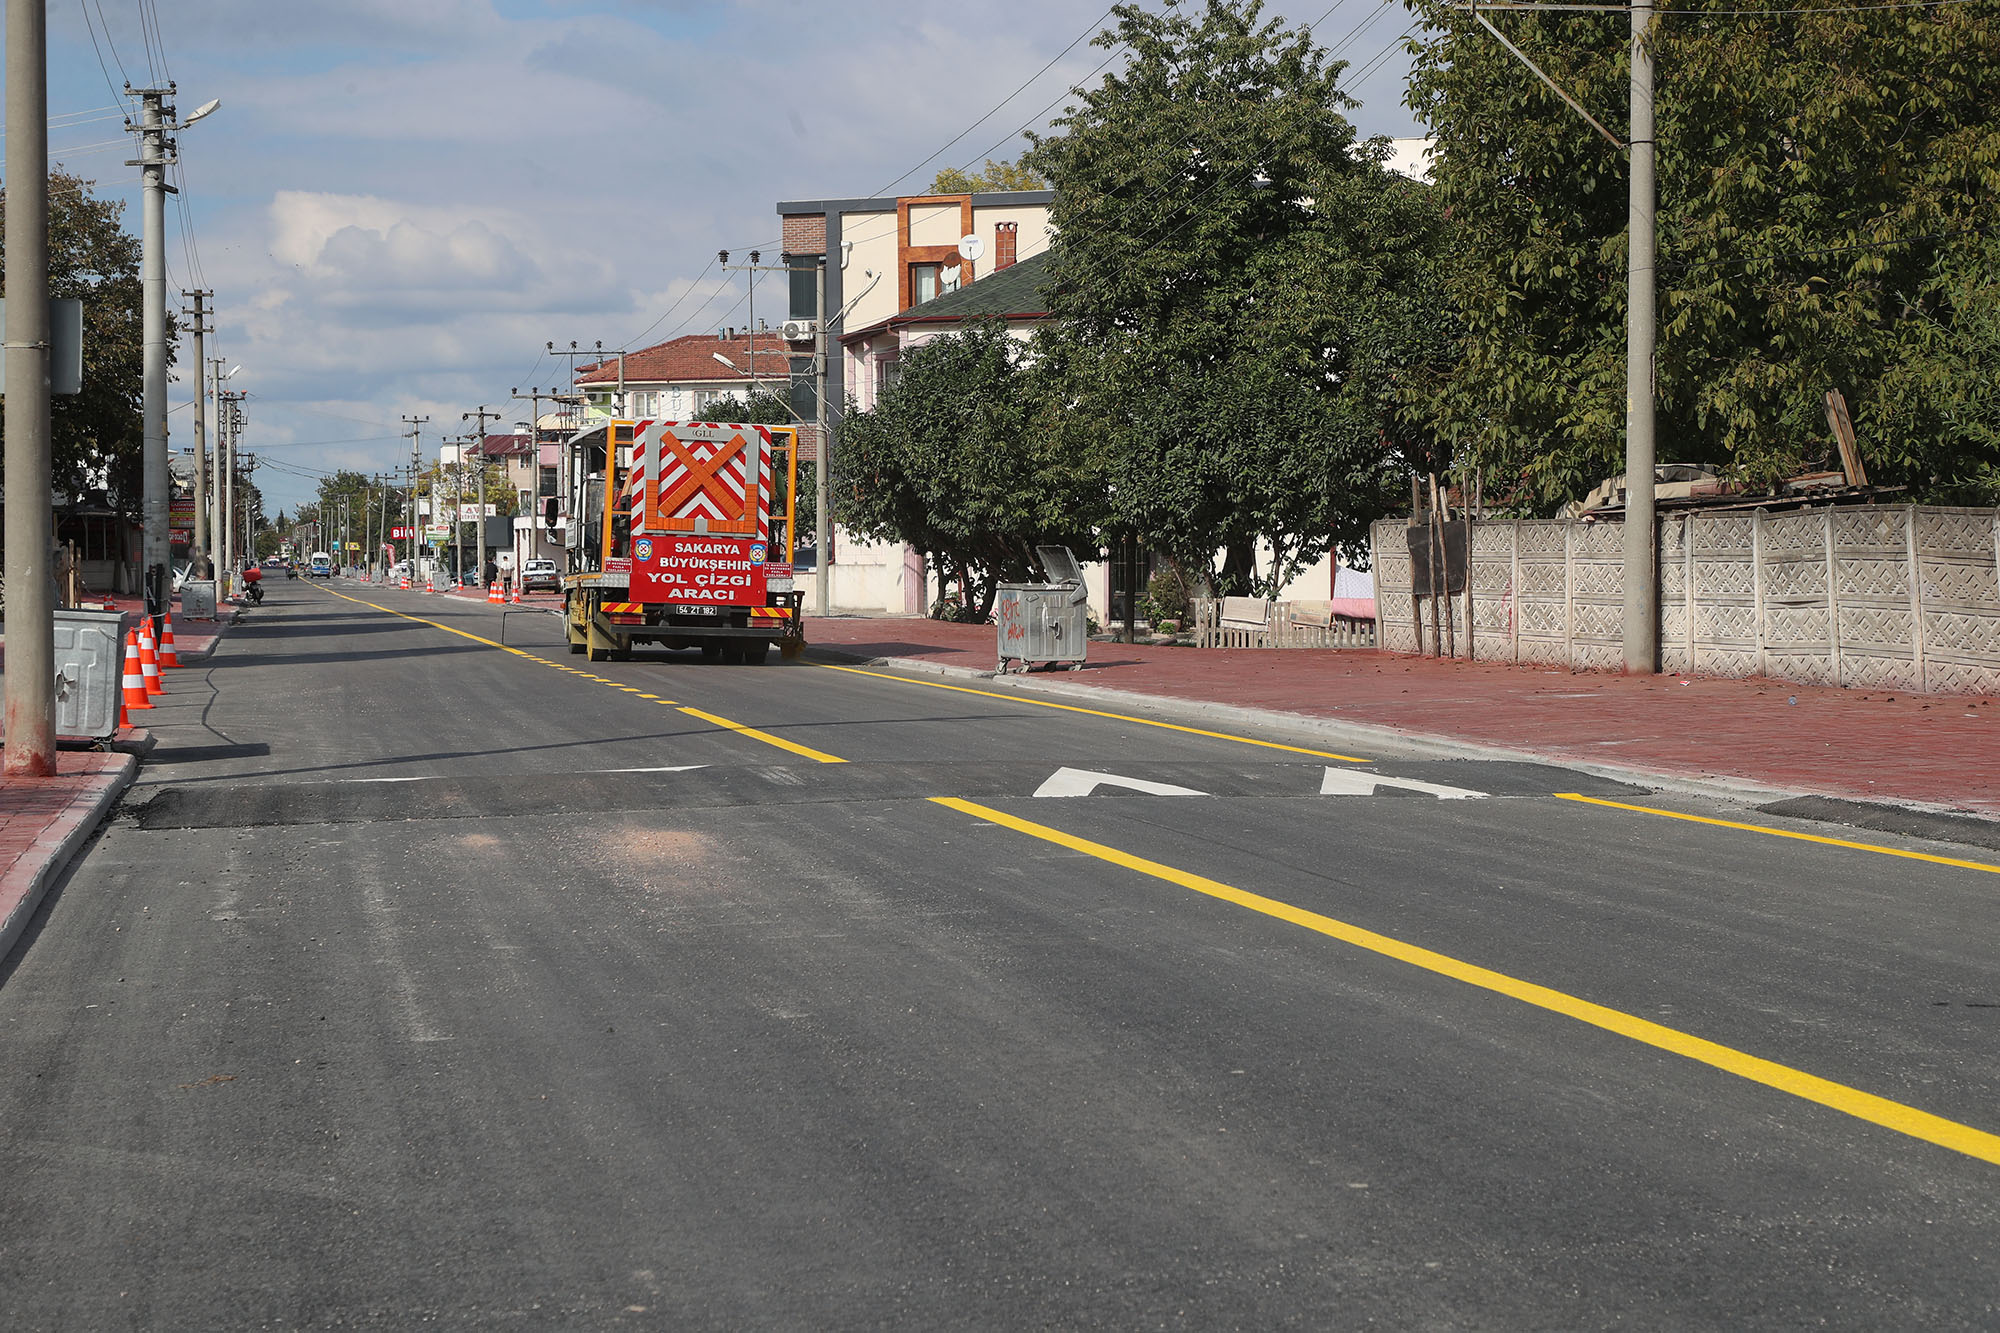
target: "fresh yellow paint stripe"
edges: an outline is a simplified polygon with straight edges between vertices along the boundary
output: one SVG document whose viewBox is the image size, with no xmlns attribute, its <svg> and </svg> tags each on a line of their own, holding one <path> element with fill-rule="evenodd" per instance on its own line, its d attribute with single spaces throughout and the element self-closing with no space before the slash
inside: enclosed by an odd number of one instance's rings
<svg viewBox="0 0 2000 1333">
<path fill-rule="evenodd" d="M 1343 943 L 1579 1021 L 1918 1139 L 2000 1166 L 2000 1136 L 1545 987 L 1494 971 L 1301 908 L 1100 844 L 965 799 L 935 796 L 932 802 L 1025 834 L 1327 936 Z"/>
<path fill-rule="evenodd" d="M 682 706 L 679 711 L 699 719 L 821 763 L 832 764 L 849 762 L 841 758 L 744 725 L 692 707 Z"/>
<path fill-rule="evenodd" d="M 1941 856 L 1861 842 L 1768 827 L 1589 797 L 1575 793 L 1557 793 L 1560 799 L 1689 822 L 1832 846 L 1990 873 L 2000 874 L 2000 865 Z"/>
<path fill-rule="evenodd" d="M 1100 717 L 1265 748 L 1354 763 L 1374 762 L 1368 759 L 1207 730 L 1145 718 L 1036 699 L 1020 695 L 976 689 L 826 663 L 815 663 L 823 668 L 907 684 L 964 693 L 1046 708 Z"/>
</svg>

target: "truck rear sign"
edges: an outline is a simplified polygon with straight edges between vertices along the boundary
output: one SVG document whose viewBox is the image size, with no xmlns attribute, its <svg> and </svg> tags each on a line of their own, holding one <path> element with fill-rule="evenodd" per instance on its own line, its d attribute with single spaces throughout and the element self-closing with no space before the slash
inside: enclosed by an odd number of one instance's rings
<svg viewBox="0 0 2000 1333">
<path fill-rule="evenodd" d="M 653 534 L 634 540 L 630 592 L 634 601 L 700 604 L 762 604 L 766 596 L 766 564 L 753 559 L 753 543 L 738 540 L 670 534 Z"/>
</svg>

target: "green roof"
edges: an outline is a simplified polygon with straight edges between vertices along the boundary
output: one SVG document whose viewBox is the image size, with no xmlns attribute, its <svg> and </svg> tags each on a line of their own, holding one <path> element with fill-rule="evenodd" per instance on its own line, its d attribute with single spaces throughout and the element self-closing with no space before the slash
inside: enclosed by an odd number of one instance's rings
<svg viewBox="0 0 2000 1333">
<path fill-rule="evenodd" d="M 1050 251 L 1046 250 L 1001 270 L 978 278 L 970 284 L 899 313 L 888 322 L 894 323 L 941 318 L 975 318 L 985 316 L 1047 314 L 1050 304 L 1041 290 L 1047 281 Z"/>
</svg>

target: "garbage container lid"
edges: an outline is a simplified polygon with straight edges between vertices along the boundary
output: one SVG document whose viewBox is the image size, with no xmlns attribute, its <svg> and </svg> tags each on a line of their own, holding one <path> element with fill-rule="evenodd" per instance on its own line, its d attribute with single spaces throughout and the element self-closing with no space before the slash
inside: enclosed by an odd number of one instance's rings
<svg viewBox="0 0 2000 1333">
<path fill-rule="evenodd" d="M 1036 556 L 1048 581 L 1055 584 L 1078 583 L 1082 581 L 1081 570 L 1072 553 L 1066 546 L 1050 545 L 1036 546 Z"/>
</svg>

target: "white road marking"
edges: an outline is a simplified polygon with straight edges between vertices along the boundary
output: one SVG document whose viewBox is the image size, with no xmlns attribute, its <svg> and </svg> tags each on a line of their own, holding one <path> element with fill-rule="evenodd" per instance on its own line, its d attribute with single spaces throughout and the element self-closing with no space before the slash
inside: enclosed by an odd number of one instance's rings
<svg viewBox="0 0 2000 1333">
<path fill-rule="evenodd" d="M 1122 776 L 1063 767 L 1059 769 L 1032 794 L 1036 797 L 1072 797 L 1089 795 L 1100 786 L 1113 786 L 1152 795 L 1169 796 L 1203 796 L 1207 793 L 1176 785 Z"/>
<path fill-rule="evenodd" d="M 1381 787 L 1400 789 L 1429 794 L 1439 799 L 1484 799 L 1487 793 L 1458 787 L 1404 778 L 1391 777 L 1350 769 L 1326 767 L 1320 795 L 1372 795 Z"/>
<path fill-rule="evenodd" d="M 643 773 L 691 771 L 704 768 L 709 765 L 694 765 L 620 768 L 608 770 L 599 770 L 604 773 Z"/>
</svg>

